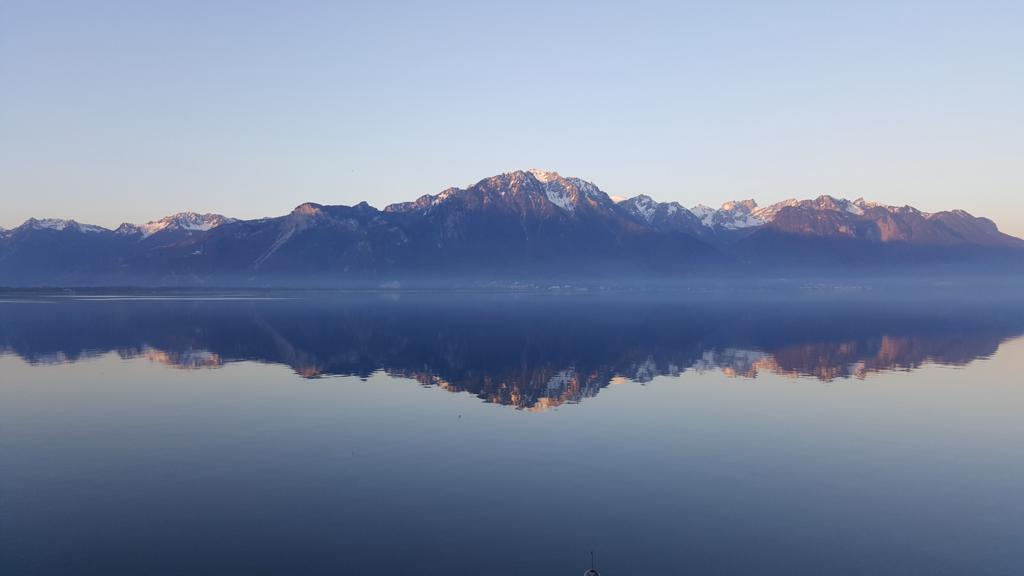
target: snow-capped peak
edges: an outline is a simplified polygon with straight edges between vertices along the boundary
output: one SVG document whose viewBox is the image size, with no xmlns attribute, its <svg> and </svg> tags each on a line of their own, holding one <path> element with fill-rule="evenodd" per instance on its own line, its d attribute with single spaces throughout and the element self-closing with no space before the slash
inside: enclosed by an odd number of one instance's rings
<svg viewBox="0 0 1024 576">
<path fill-rule="evenodd" d="M 722 228 L 730 230 L 735 230 L 764 225 L 767 221 L 760 217 L 755 212 L 758 206 L 755 200 L 731 201 L 724 203 L 720 209 L 714 209 L 704 205 L 697 205 L 690 211 L 699 218 L 704 226 L 715 228 Z"/>
<path fill-rule="evenodd" d="M 739 211 L 748 213 L 759 207 L 756 201 L 752 199 L 736 201 L 730 201 L 723 204 L 720 210 L 730 212 Z"/>
<path fill-rule="evenodd" d="M 602 203 L 611 201 L 597 186 L 592 183 L 576 177 L 563 177 L 558 172 L 536 169 L 525 170 L 542 185 L 546 197 L 554 204 L 563 210 L 569 212 L 574 212 L 580 203 Z"/>
<path fill-rule="evenodd" d="M 864 209 L 868 207 L 861 198 L 852 202 L 848 200 L 827 195 L 822 195 L 814 199 L 805 200 L 789 199 L 755 210 L 754 215 L 768 222 L 774 220 L 783 209 L 794 207 L 803 207 L 818 210 L 847 212 L 856 215 L 863 215 Z"/>
<path fill-rule="evenodd" d="M 703 221 L 707 216 L 716 212 L 716 209 L 706 205 L 698 204 L 690 209 L 691 212 Z"/>
<path fill-rule="evenodd" d="M 865 211 L 854 203 L 847 201 L 843 206 L 844 210 L 850 213 L 857 215 L 863 215 Z"/>
<path fill-rule="evenodd" d="M 759 218 L 767 222 L 773 221 L 780 211 L 785 208 L 799 206 L 802 202 L 794 198 L 781 201 L 771 205 L 757 208 L 753 213 Z"/>
<path fill-rule="evenodd" d="M 571 212 L 575 211 L 575 205 L 567 191 L 561 188 L 545 187 L 545 194 L 549 201 L 566 211 Z"/>
<path fill-rule="evenodd" d="M 877 202 L 871 201 L 866 201 L 863 197 L 859 197 L 851 203 L 864 211 L 871 208 L 889 208 L 891 207 Z"/>
<path fill-rule="evenodd" d="M 49 230 L 62 231 L 70 229 L 85 233 L 95 233 L 109 231 L 99 226 L 86 224 L 81 224 L 74 220 L 70 220 L 50 218 L 39 219 L 31 218 L 21 226 L 37 230 Z"/>
<path fill-rule="evenodd" d="M 62 219 L 48 218 L 39 219 L 31 218 L 26 223 L 30 228 L 35 229 L 65 230 L 69 226 L 71 221 Z"/>
<path fill-rule="evenodd" d="M 431 205 L 436 205 L 441 203 L 453 196 L 459 191 L 455 188 L 449 188 L 436 195 L 431 202 Z"/>
<path fill-rule="evenodd" d="M 529 169 L 527 172 L 534 176 L 537 180 L 543 183 L 547 183 L 557 179 L 561 176 L 557 172 L 551 171 L 547 171 L 539 169 L 533 168 L 535 169 Z"/>
<path fill-rule="evenodd" d="M 237 220 L 217 214 L 200 214 L 192 212 L 182 212 L 138 226 L 145 238 L 159 232 L 167 230 L 206 231 Z"/>
<path fill-rule="evenodd" d="M 630 206 L 636 214 L 649 223 L 652 221 L 659 206 L 660 205 L 649 196 L 642 194 L 628 200 Z"/>
<path fill-rule="evenodd" d="M 130 235 L 134 234 L 141 233 L 140 227 L 134 224 L 125 222 L 123 223 L 114 230 L 115 234 L 124 235 Z"/>
</svg>

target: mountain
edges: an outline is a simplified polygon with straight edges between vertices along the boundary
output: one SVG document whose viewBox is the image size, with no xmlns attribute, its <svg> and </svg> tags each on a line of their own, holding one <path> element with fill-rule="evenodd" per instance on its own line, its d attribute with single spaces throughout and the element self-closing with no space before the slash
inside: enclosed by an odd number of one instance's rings
<svg viewBox="0 0 1024 576">
<path fill-rule="evenodd" d="M 692 212 L 699 218 L 704 226 L 711 229 L 740 230 L 761 226 L 767 222 L 758 213 L 756 200 L 732 201 L 724 204 L 717 210 L 703 205 L 699 205 L 693 208 Z"/>
<path fill-rule="evenodd" d="M 1011 269 L 1019 272 L 1019 254 L 1024 248 L 1024 241 L 1000 232 L 991 220 L 975 217 L 961 210 L 928 214 L 909 206 L 898 207 L 868 202 L 861 199 L 853 201 L 824 196 L 812 200 L 790 201 L 754 212 L 766 222 L 737 241 L 731 252 L 762 265 L 793 269 L 797 266 L 835 268 L 851 266 L 880 271 L 902 267 L 913 269 L 952 270 L 966 266 L 972 270 L 998 273 Z"/>
<path fill-rule="evenodd" d="M 706 236 L 708 231 L 700 218 L 694 213 L 677 202 L 658 203 L 646 195 L 639 195 L 632 198 L 621 201 L 616 205 L 620 211 L 628 215 L 643 225 L 647 225 L 659 232 L 683 232 L 699 238 Z"/>
<path fill-rule="evenodd" d="M 465 189 L 449 189 L 435 196 L 424 196 L 414 202 L 385 207 L 385 212 L 409 234 L 410 253 L 431 267 L 469 271 L 488 269 L 492 271 L 554 272 L 570 270 L 583 275 L 617 272 L 655 272 L 659 269 L 678 271 L 710 259 L 714 250 L 690 234 L 656 230 L 626 213 L 606 194 L 593 184 L 576 178 L 565 178 L 554 172 L 532 170 L 508 173 L 485 179 Z"/>
<path fill-rule="evenodd" d="M 928 214 L 909 206 L 897 207 L 866 202 L 862 199 L 851 201 L 821 195 L 815 200 L 791 201 L 754 212 L 756 216 L 764 219 L 768 228 L 788 233 L 815 236 L 837 236 L 885 242 L 901 242 L 943 246 L 971 244 L 993 246 L 1022 247 L 1021 240 L 1000 232 L 991 220 L 975 217 L 961 210 Z"/>
<path fill-rule="evenodd" d="M 890 270 L 951 269 L 964 266 L 986 272 L 1020 271 L 1020 254 L 1024 241 L 1001 232 L 991 220 L 974 216 L 962 210 L 926 213 L 909 206 L 897 207 L 857 199 L 852 201 L 823 195 L 813 199 L 792 199 L 762 207 L 753 200 L 731 201 L 716 209 L 698 204 L 689 212 L 701 222 L 691 233 L 739 260 L 746 268 L 790 272 L 803 269 L 840 269 L 853 265 L 863 270 Z M 643 205 L 647 214 L 678 208 L 677 203 L 656 203 L 643 195 L 619 203 L 635 213 L 634 205 Z"/>
<path fill-rule="evenodd" d="M 41 219 L 31 218 L 13 231 L 24 230 L 34 230 L 73 231 L 83 233 L 98 233 L 108 231 L 105 229 L 96 225 L 81 224 L 74 220 L 69 220 L 49 218 Z"/>
<path fill-rule="evenodd" d="M 793 199 L 761 208 L 754 200 L 730 201 L 716 209 L 700 205 L 689 209 L 676 202 L 658 202 L 644 194 L 615 200 L 591 182 L 539 169 L 494 175 L 465 188 L 453 188 L 379 210 L 364 202 L 348 207 L 304 203 L 285 216 L 244 221 L 215 214 L 180 213 L 141 225 L 124 223 L 114 231 L 69 220 L 29 220 L 13 230 L 0 232 L 0 285 L 325 285 L 471 281 L 675 279 L 686 277 L 864 272 L 893 273 L 943 272 L 1000 274 L 1024 272 L 1024 241 L 1000 232 L 992 221 L 957 210 L 927 214 L 916 209 L 825 196 L 804 200 Z"/>
<path fill-rule="evenodd" d="M 216 214 L 199 214 L 192 212 L 182 212 L 140 225 L 125 223 L 118 227 L 114 232 L 128 236 L 141 236 L 141 239 L 146 239 L 155 235 L 162 235 L 166 238 L 172 236 L 177 239 L 193 235 L 195 233 L 206 232 L 224 224 L 235 222 L 235 219 Z"/>
<path fill-rule="evenodd" d="M 98 226 L 78 223 L 74 220 L 48 219 L 30 219 L 21 225 L 0 235 L 0 285 L 22 286 L 29 285 L 75 285 L 151 283 L 151 279 L 140 273 L 140 266 L 147 261 L 160 260 L 159 253 L 168 246 L 176 246 L 194 234 L 203 234 L 221 225 L 235 221 L 219 215 L 199 215 L 183 213 L 143 225 L 123 224 L 114 231 Z"/>
</svg>

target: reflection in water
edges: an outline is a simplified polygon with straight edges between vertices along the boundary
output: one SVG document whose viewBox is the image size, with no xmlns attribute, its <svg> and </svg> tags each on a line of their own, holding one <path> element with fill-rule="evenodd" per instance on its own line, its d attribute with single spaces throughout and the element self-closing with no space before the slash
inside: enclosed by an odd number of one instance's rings
<svg viewBox="0 0 1024 576">
<path fill-rule="evenodd" d="M 581 401 L 614 382 L 647 382 L 658 376 L 717 370 L 734 377 L 755 378 L 763 372 L 828 380 L 866 377 L 879 371 L 912 370 L 929 363 L 961 366 L 994 353 L 1003 341 L 1024 334 L 1024 316 L 997 308 L 927 303 L 912 306 L 867 302 L 852 303 L 805 302 L 767 305 L 729 301 L 673 302 L 666 299 L 623 300 L 606 297 L 453 297 L 418 295 L 386 298 L 371 295 L 263 300 L 104 301 L 63 299 L 48 305 L 0 304 L 0 350 L 11 351 L 32 364 L 73 362 L 113 351 L 123 358 L 145 357 L 168 366 L 191 369 L 216 368 L 229 362 L 246 360 L 289 365 L 299 376 L 354 375 L 366 378 L 377 370 L 455 392 L 469 392 L 488 402 L 535 410 Z"/>
<path fill-rule="evenodd" d="M 398 297 L 293 294 L 291 299 L 254 301 L 82 300 L 33 297 L 37 303 L 0 303 L 0 574 L 480 574 L 579 574 L 594 550 L 607 574 L 1022 574 L 1024 389 L 1017 385 L 1024 330 L 1024 306 L 971 303 L 783 302 L 595 296 L 451 296 L 402 294 Z M 475 400 L 540 411 L 600 394 L 600 398 L 537 419 Z M 643 388 L 635 383 L 685 372 L 687 376 Z M 367 377 L 366 382 L 316 378 L 334 373 Z M 932 362 L 968 368 L 916 370 Z"/>
<path fill-rule="evenodd" d="M 194 369 L 197 368 L 213 368 L 223 366 L 224 362 L 222 358 L 217 354 L 204 350 L 197 350 L 193 349 L 168 351 L 153 349 L 147 350 L 146 356 L 149 360 L 173 367 Z M 135 355 L 129 354 L 127 358 L 133 357 Z"/>
</svg>

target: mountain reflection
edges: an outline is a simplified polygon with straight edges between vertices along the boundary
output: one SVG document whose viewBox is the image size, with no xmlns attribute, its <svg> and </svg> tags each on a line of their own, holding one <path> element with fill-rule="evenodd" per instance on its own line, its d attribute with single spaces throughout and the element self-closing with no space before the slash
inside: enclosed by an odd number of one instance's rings
<svg viewBox="0 0 1024 576">
<path fill-rule="evenodd" d="M 603 297 L 531 297 L 403 295 L 399 297 L 364 296 L 310 297 L 276 300 L 229 300 L 95 301 L 44 299 L 45 303 L 0 303 L 0 350 L 16 354 L 29 363 L 64 363 L 113 352 L 126 359 L 143 357 L 168 366 L 189 369 L 216 368 L 230 362 L 246 360 L 288 365 L 300 376 L 351 375 L 365 378 L 378 371 L 456 392 L 472 393 L 484 401 L 538 411 L 591 397 L 613 382 L 647 382 L 658 376 L 713 371 L 749 379 L 767 373 L 823 380 L 862 378 L 881 371 L 912 370 L 929 363 L 960 365 L 992 355 L 1003 341 L 1024 334 L 1024 315 L 1015 308 L 976 305 L 797 302 L 748 303 L 725 301 L 673 301 L 667 297 L 646 300 Z"/>
</svg>

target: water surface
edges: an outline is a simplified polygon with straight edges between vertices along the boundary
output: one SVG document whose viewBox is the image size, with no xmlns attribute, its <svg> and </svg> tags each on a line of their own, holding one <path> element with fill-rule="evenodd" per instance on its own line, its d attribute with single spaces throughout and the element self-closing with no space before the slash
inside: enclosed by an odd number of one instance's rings
<svg viewBox="0 0 1024 576">
<path fill-rule="evenodd" d="M 16 574 L 175 574 L 192 573 L 581 574 L 593 549 L 604 574 L 704 573 L 745 574 L 1015 574 L 1024 570 L 1024 479 L 1023 306 L 1005 302 L 924 302 L 863 299 L 742 300 L 724 298 L 299 293 L 264 295 L 12 295 L 0 304 L 0 572 Z"/>
</svg>

